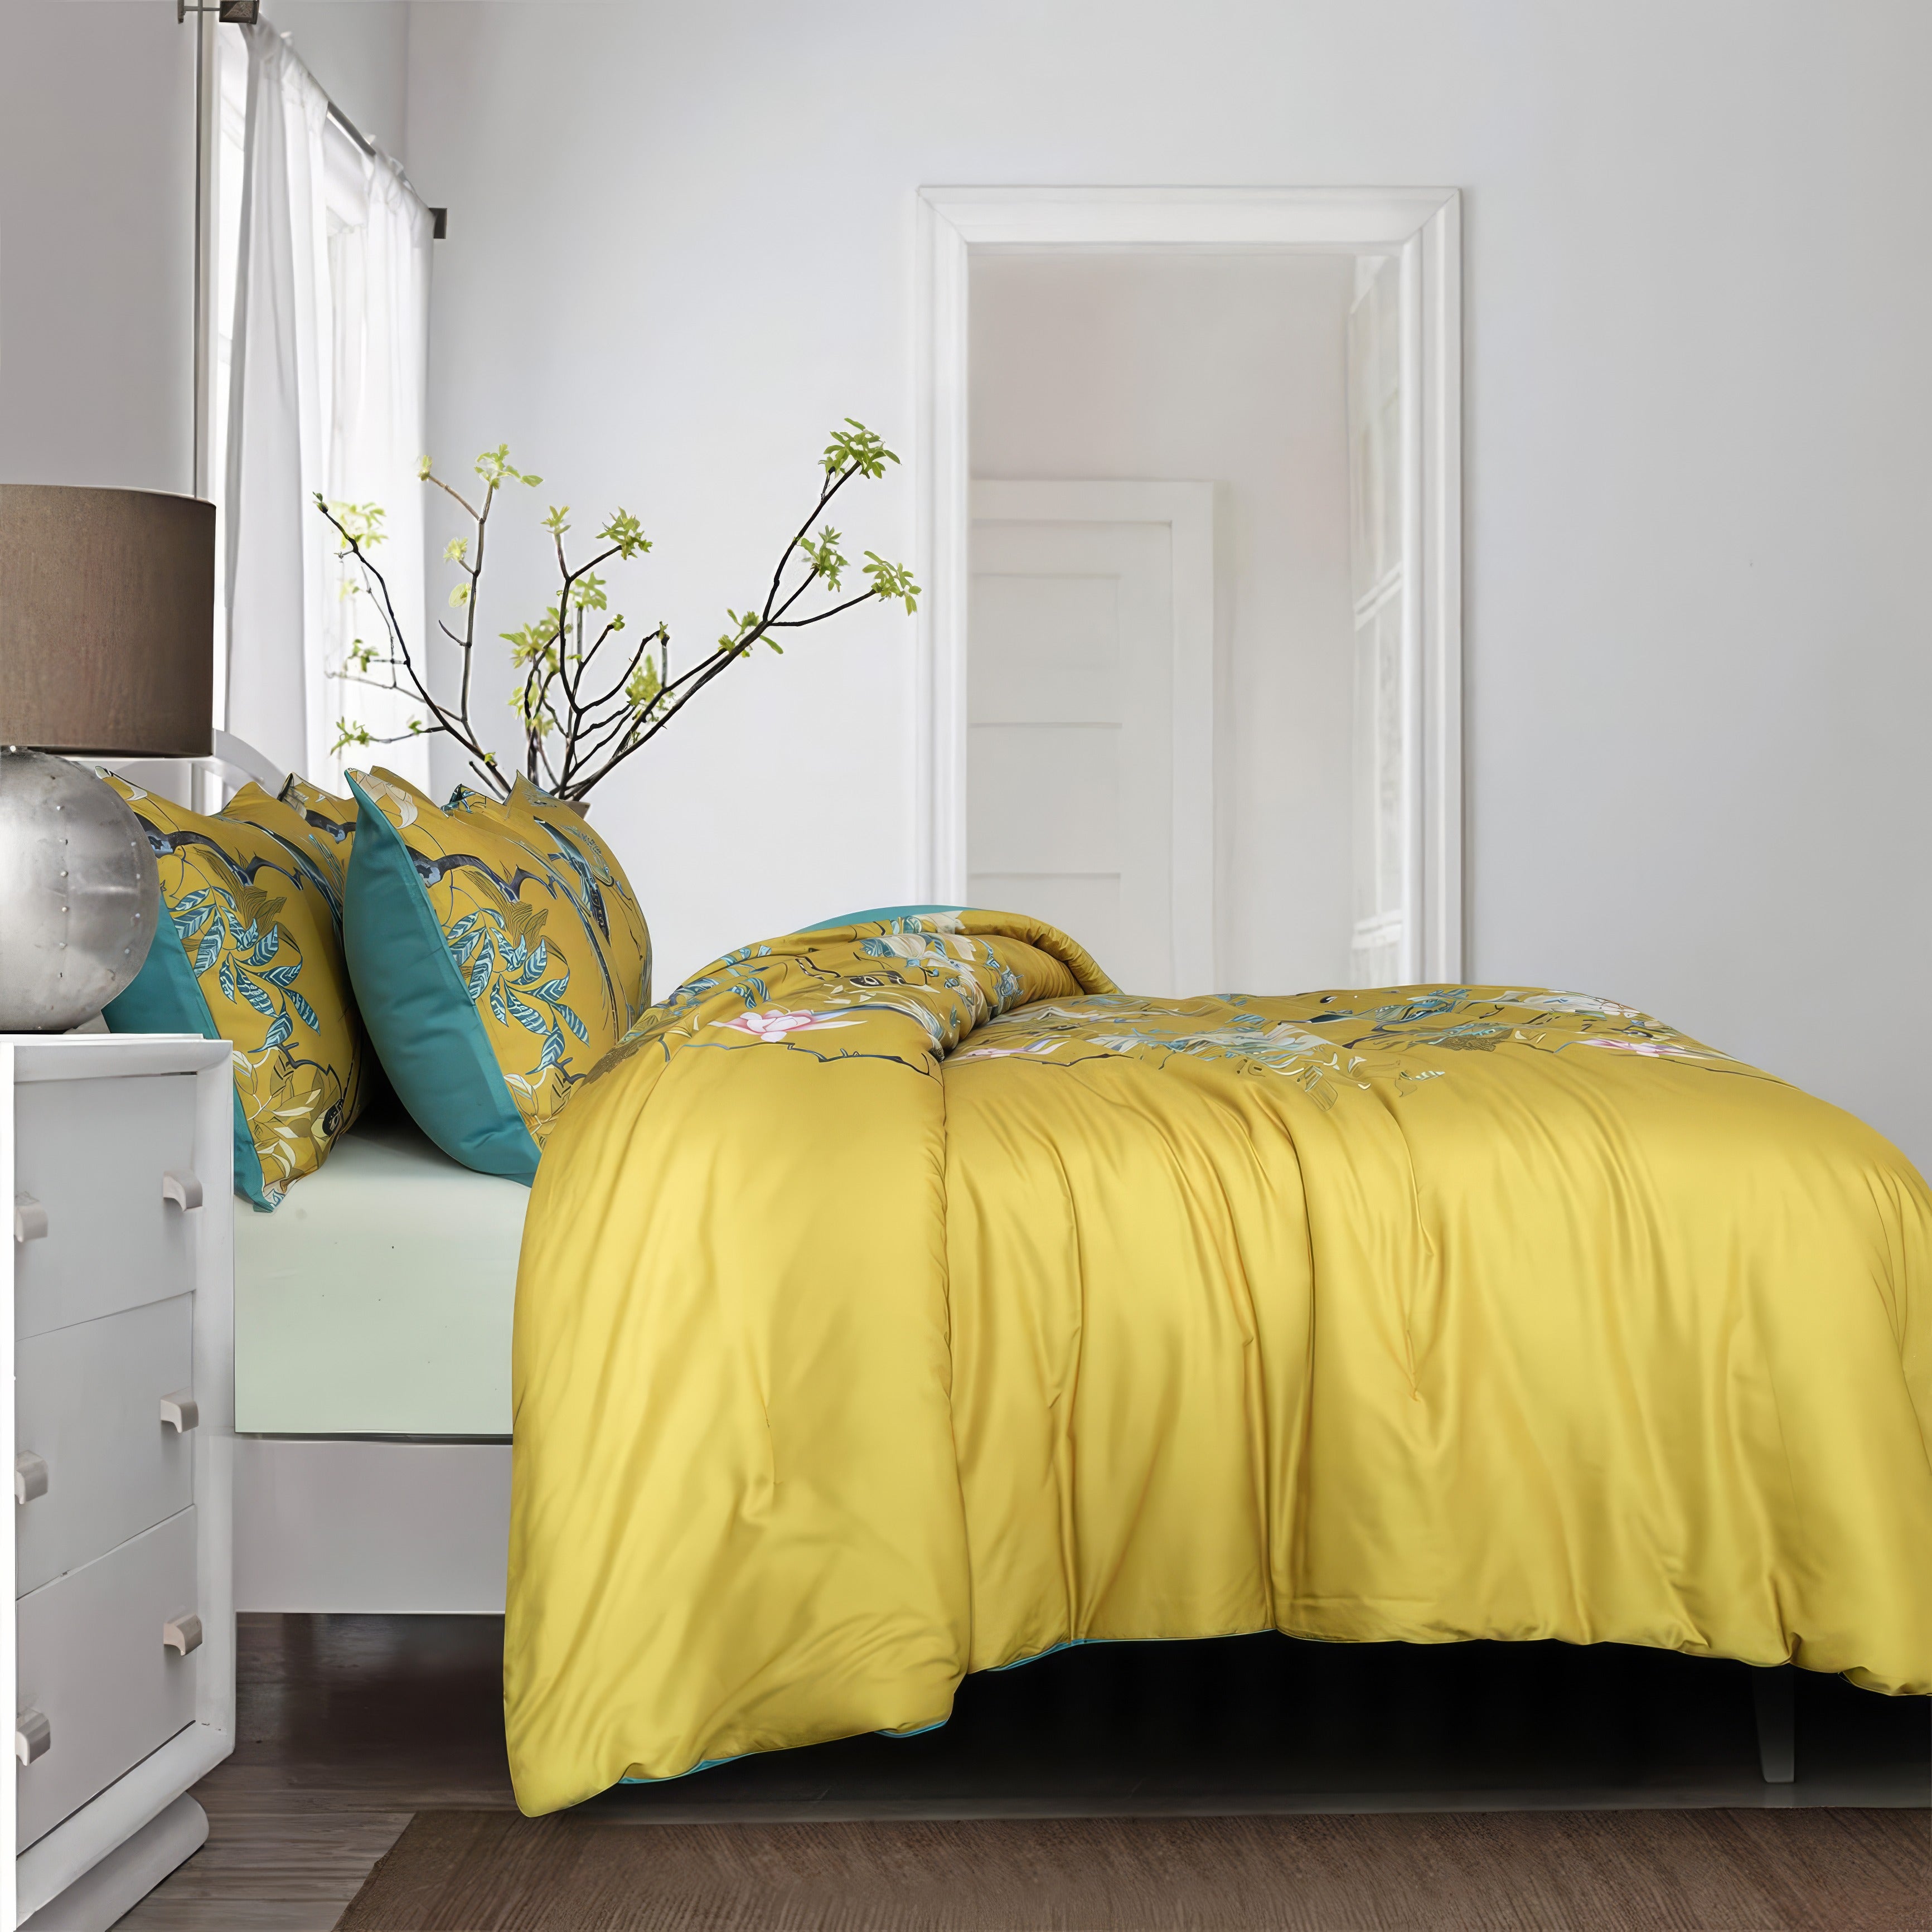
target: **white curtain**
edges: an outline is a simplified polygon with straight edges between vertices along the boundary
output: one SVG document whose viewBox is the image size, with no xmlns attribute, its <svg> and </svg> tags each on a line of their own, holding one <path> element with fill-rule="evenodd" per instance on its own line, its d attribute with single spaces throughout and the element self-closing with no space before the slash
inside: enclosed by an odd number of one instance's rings
<svg viewBox="0 0 1932 1932">
<path fill-rule="evenodd" d="M 385 511 L 386 540 L 374 553 L 405 634 L 422 659 L 424 628 L 424 491 L 418 466 L 426 446 L 424 386 L 431 216 L 391 160 L 364 153 L 344 136 L 333 153 L 328 253 L 335 302 L 328 494 L 332 500 L 378 503 Z M 400 694 L 334 679 L 323 694 L 330 745 L 342 718 L 366 726 L 379 746 L 336 754 L 331 772 L 380 761 L 424 787 L 430 781 L 428 740 L 399 739 L 421 710 Z M 371 597 L 342 597 L 339 582 L 330 585 L 322 650 L 330 666 L 342 667 L 357 640 L 384 650 L 387 634 Z"/>
<path fill-rule="evenodd" d="M 382 762 L 420 784 L 428 782 L 428 742 L 422 739 L 337 751 L 342 723 L 361 724 L 380 740 L 406 733 L 412 708 L 359 681 L 350 652 L 358 639 L 385 650 L 386 634 L 369 598 L 343 596 L 354 577 L 337 560 L 338 538 L 314 506 L 315 496 L 382 507 L 387 540 L 373 551 L 406 636 L 420 650 L 424 628 L 422 501 L 416 466 L 424 449 L 430 217 L 392 160 L 365 153 L 330 118 L 328 98 L 279 34 L 260 25 L 246 28 L 250 67 L 226 456 L 227 728 L 289 769 L 334 785 L 346 765 Z"/>
</svg>

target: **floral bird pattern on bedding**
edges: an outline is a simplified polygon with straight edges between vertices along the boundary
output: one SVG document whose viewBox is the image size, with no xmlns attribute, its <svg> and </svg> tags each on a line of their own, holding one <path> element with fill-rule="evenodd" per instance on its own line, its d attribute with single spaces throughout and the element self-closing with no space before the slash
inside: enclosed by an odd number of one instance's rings
<svg viewBox="0 0 1932 1932">
<path fill-rule="evenodd" d="M 188 969 L 185 980 L 164 954 L 109 1010 L 110 1026 L 192 1030 L 232 1041 L 238 1117 L 237 1186 L 261 1208 L 273 1209 L 294 1184 L 316 1171 L 363 1106 L 372 1066 L 349 986 L 340 937 L 345 866 L 335 844 L 290 806 L 250 783 L 214 815 L 200 814 L 104 772 L 133 811 L 158 861 L 169 929 L 157 934 L 154 946 L 178 945 Z M 175 1010 L 158 1004 L 172 984 Z"/>
<path fill-rule="evenodd" d="M 353 780 L 399 833 L 466 999 L 482 1027 L 512 1104 L 538 1149 L 584 1075 L 648 1009 L 651 956 L 648 925 L 614 854 L 583 817 L 520 778 L 508 800 L 460 787 L 442 808 L 393 772 L 353 772 Z"/>
<path fill-rule="evenodd" d="M 721 995 L 743 1002 L 744 1012 L 701 1024 L 758 1042 L 787 1043 L 800 1035 L 858 1025 L 867 1013 L 896 1012 L 916 1020 L 941 1051 L 976 1027 L 954 1057 L 959 1062 L 1020 1056 L 1066 1068 L 1097 1054 L 1138 1056 L 1159 1066 L 1172 1055 L 1226 1064 L 1235 1075 L 1290 1079 L 1323 1107 L 1331 1107 L 1343 1083 L 1367 1091 L 1380 1080 L 1396 1098 L 1454 1066 L 1410 1064 L 1417 1052 L 1494 1052 L 1504 1046 L 1549 1054 L 1585 1046 L 1692 1062 L 1752 1078 L 1770 1078 L 1630 1007 L 1592 995 L 1536 989 L 1442 987 L 1188 1000 L 1148 1000 L 1120 993 L 1084 953 L 1072 948 L 1081 984 L 1105 989 L 1011 1010 L 1022 986 L 994 940 L 963 930 L 964 914 L 919 914 L 856 931 L 855 970 L 834 971 L 820 962 L 820 932 L 741 950 L 714 963 L 641 1018 L 605 1066 L 649 1046 L 664 1053 L 691 1040 L 690 1016 Z M 796 1009 L 768 1005 L 780 971 L 802 976 L 815 1004 Z"/>
</svg>

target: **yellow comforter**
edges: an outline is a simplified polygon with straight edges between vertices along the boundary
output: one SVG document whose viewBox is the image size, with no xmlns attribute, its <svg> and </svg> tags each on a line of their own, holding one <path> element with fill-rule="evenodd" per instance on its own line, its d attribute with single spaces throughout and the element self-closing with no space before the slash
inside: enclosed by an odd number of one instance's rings
<svg viewBox="0 0 1932 1932">
<path fill-rule="evenodd" d="M 625 1777 L 667 1778 L 736 1754 L 944 1720 L 962 1676 L 1082 1640 L 1180 1638 L 1271 1628 L 1331 1640 L 1609 1640 L 1832 1671 L 1893 1694 L 1932 1690 L 1932 1196 L 1903 1156 L 1849 1115 L 1612 1002 L 1515 988 L 1444 988 L 1168 1002 L 1122 997 L 1070 940 L 1030 920 L 974 913 L 796 936 L 730 956 L 652 1012 L 566 1112 L 541 1164 L 527 1223 L 516 1310 L 514 1482 L 506 1677 L 511 1763 L 526 1810 L 568 1806 Z"/>
</svg>

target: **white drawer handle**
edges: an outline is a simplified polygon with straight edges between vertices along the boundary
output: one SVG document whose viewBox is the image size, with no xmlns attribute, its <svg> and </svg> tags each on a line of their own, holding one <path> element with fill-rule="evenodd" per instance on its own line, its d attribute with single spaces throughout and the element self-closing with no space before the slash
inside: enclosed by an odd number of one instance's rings
<svg viewBox="0 0 1932 1932">
<path fill-rule="evenodd" d="M 164 1648 L 174 1649 L 184 1658 L 202 1643 L 202 1626 L 198 1615 L 188 1612 L 164 1624 L 163 1638 Z"/>
<path fill-rule="evenodd" d="M 183 1434 L 197 1427 L 199 1420 L 198 1404 L 191 1390 L 178 1390 L 161 1398 L 160 1404 L 160 1420 Z"/>
<path fill-rule="evenodd" d="M 47 1753 L 51 1744 L 51 1731 L 48 1718 L 40 1712 L 29 1709 L 16 1712 L 16 1755 L 20 1763 L 28 1766 Z"/>
<path fill-rule="evenodd" d="M 174 1202 L 184 1211 L 200 1208 L 203 1204 L 203 1189 L 197 1177 L 190 1171 L 167 1171 L 162 1177 L 161 1192 L 164 1200 Z"/>
<path fill-rule="evenodd" d="M 49 1232 L 49 1220 L 45 1207 L 29 1194 L 19 1193 L 14 1197 L 14 1239 L 17 1244 L 46 1238 Z"/>
<path fill-rule="evenodd" d="M 23 1452 L 16 1456 L 14 1468 L 14 1487 L 16 1504 L 22 1505 L 47 1493 L 49 1485 L 49 1469 L 45 1460 L 30 1452 Z"/>
</svg>

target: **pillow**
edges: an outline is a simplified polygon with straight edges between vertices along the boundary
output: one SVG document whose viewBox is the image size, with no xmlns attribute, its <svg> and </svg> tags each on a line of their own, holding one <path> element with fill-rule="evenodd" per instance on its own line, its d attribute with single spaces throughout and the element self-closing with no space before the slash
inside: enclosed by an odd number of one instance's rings
<svg viewBox="0 0 1932 1932">
<path fill-rule="evenodd" d="M 352 838 L 356 820 L 356 807 L 352 800 L 340 798 L 292 774 L 279 794 L 280 800 L 298 812 L 312 830 L 326 840 L 339 854 L 346 869 L 350 842 Z"/>
<path fill-rule="evenodd" d="M 344 927 L 346 955 L 363 1019 L 391 1082 L 418 1124 L 452 1158 L 476 1170 L 530 1182 L 548 1132 L 576 1086 L 649 1005 L 650 949 L 647 926 L 616 858 L 580 814 L 520 779 L 508 801 L 459 788 L 446 811 L 406 781 L 381 770 L 349 775 L 359 812 L 350 860 Z"/>
<path fill-rule="evenodd" d="M 230 1040 L 234 1046 L 236 1189 L 262 1211 L 273 1210 L 290 1185 L 317 1170 L 365 1100 L 369 1058 L 351 997 L 340 935 L 345 868 L 338 851 L 293 809 L 249 783 L 216 815 L 201 815 L 103 772 L 140 822 L 159 862 L 161 901 L 171 925 L 158 932 L 140 975 L 104 1011 L 110 1030 L 176 1032 Z"/>
</svg>

